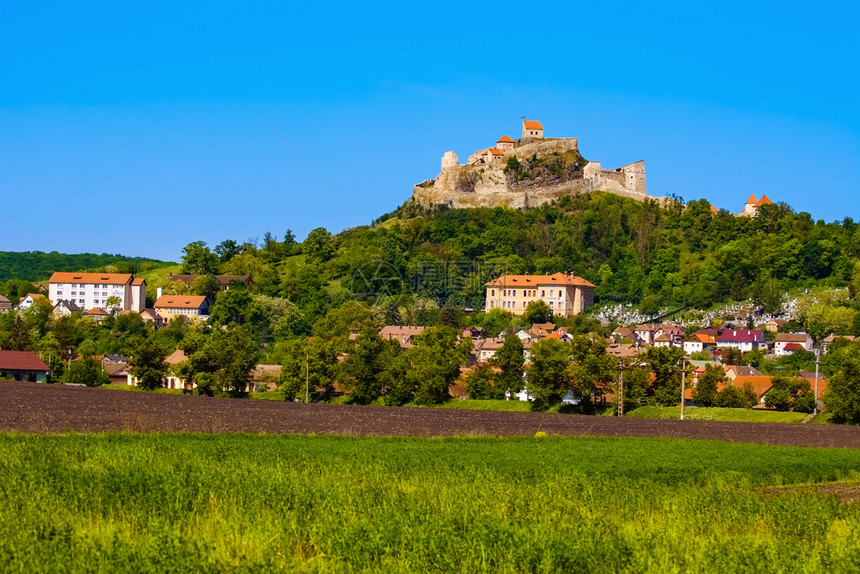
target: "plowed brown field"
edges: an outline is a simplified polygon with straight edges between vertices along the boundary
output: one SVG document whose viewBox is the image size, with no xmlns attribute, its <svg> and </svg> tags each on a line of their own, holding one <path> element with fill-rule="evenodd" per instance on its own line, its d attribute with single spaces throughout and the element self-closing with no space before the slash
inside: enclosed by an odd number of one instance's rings
<svg viewBox="0 0 860 574">
<path fill-rule="evenodd" d="M 541 430 L 550 435 L 681 438 L 813 447 L 860 448 L 860 428 L 835 425 L 654 420 L 592 416 L 399 407 L 370 407 L 223 399 L 107 390 L 32 383 L 2 382 L 0 386 L 0 430 L 36 433 L 125 431 L 146 432 L 187 432 L 312 433 L 366 436 L 506 436 L 531 435 Z"/>
</svg>

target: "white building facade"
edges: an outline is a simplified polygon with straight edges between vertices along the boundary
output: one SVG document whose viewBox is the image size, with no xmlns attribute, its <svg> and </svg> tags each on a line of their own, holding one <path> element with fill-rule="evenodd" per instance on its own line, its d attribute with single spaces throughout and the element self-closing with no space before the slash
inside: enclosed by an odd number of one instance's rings
<svg viewBox="0 0 860 574">
<path fill-rule="evenodd" d="M 146 285 L 143 279 L 135 278 L 130 274 L 92 273 L 77 273 L 55 272 L 49 281 L 49 298 L 52 304 L 56 305 L 61 300 L 69 301 L 86 311 L 94 308 L 107 309 L 109 298 L 115 297 L 119 298 L 118 310 L 130 310 L 139 312 L 145 308 Z"/>
</svg>

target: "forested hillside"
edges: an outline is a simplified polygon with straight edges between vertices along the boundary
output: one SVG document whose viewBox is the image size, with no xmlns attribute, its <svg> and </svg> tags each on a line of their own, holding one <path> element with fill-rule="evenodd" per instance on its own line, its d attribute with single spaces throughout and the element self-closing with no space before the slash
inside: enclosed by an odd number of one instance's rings
<svg viewBox="0 0 860 574">
<path fill-rule="evenodd" d="M 284 242 L 269 234 L 260 247 L 227 240 L 212 251 L 200 242 L 185 247 L 186 272 L 249 274 L 262 295 L 287 298 L 301 310 L 304 325 L 312 325 L 326 310 L 353 296 L 408 311 L 426 300 L 463 307 L 479 304 L 484 292 L 483 284 L 493 273 L 536 273 L 573 272 L 596 284 L 596 302 L 631 302 L 649 310 L 671 303 L 704 309 L 721 302 L 751 298 L 774 310 L 786 289 L 816 287 L 844 287 L 860 282 L 860 227 L 850 218 L 830 224 L 793 211 L 786 205 L 764 205 L 756 217 L 737 217 L 725 211 L 712 212 L 707 201 L 677 202 L 666 210 L 654 202 L 637 202 L 609 194 L 594 193 L 565 198 L 559 203 L 521 211 L 503 208 L 424 211 L 410 202 L 370 226 L 348 229 L 334 236 L 321 227 L 311 232 L 303 244 L 296 244 L 289 231 Z"/>
<path fill-rule="evenodd" d="M 59 253 L 55 251 L 47 253 L 37 251 L 29 252 L 16 252 L 0 251 L 0 281 L 6 281 L 13 278 L 30 282 L 48 278 L 54 271 L 81 271 L 103 269 L 109 266 L 113 272 L 128 273 L 155 268 L 166 263 L 157 260 L 145 258 L 136 258 L 119 255 L 86 253 L 82 254 L 69 254 Z"/>
</svg>

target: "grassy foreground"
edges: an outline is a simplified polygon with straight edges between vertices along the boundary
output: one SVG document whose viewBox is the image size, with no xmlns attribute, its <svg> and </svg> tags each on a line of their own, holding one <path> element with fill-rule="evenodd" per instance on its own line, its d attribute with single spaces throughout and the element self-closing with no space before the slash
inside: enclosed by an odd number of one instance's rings
<svg viewBox="0 0 860 574">
<path fill-rule="evenodd" d="M 860 450 L 794 448 L 675 440 L 591 438 L 441 439 L 378 439 L 319 436 L 195 435 L 136 435 L 130 434 L 35 436 L 0 434 L 0 565 L 7 572 L 122 571 L 303 571 L 525 572 L 591 571 L 860 571 L 860 506 L 805 491 L 779 495 L 762 493 L 762 486 L 860 479 Z"/>
</svg>

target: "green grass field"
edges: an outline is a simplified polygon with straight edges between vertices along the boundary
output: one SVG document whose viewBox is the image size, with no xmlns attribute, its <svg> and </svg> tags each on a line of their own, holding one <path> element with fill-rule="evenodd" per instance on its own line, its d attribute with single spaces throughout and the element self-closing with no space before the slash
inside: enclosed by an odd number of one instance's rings
<svg viewBox="0 0 860 574">
<path fill-rule="evenodd" d="M 775 495 L 761 490 L 774 485 L 860 480 L 860 450 L 808 449 L 679 440 L 593 438 L 437 439 L 392 439 L 243 435 L 137 435 L 131 434 L 32 436 L 0 434 L 0 570 L 11 572 L 224 572 L 343 572 L 366 571 L 441 572 L 583 572 L 762 571 L 851 572 L 860 570 L 860 506 L 807 491 Z"/>
<path fill-rule="evenodd" d="M 703 420 L 741 422 L 774 422 L 797 423 L 802 422 L 807 415 L 803 413 L 741 409 L 690 407 L 686 407 L 685 412 L 685 420 Z M 625 414 L 629 417 L 653 419 L 680 419 L 680 407 L 663 407 L 643 406 Z"/>
</svg>

